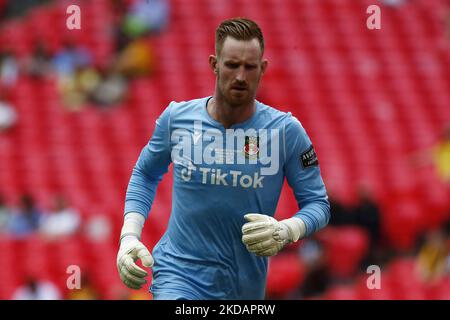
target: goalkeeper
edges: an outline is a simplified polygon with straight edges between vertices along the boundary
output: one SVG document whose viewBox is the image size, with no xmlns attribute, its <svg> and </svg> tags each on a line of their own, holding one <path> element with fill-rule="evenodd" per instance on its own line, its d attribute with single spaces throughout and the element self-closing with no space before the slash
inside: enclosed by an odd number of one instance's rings
<svg viewBox="0 0 450 320">
<path fill-rule="evenodd" d="M 312 143 L 299 121 L 289 113 L 279 111 L 256 100 L 256 91 L 269 62 L 263 58 L 264 40 L 259 26 L 249 19 L 234 18 L 222 22 L 216 30 L 215 53 L 208 58 L 216 79 L 214 95 L 185 102 L 171 102 L 158 119 L 151 140 L 143 149 L 133 170 L 126 194 L 124 217 L 117 262 L 120 278 L 129 288 L 138 289 L 145 285 L 148 272 L 135 263 L 139 258 L 144 267 L 152 267 L 153 279 L 150 289 L 155 299 L 264 299 L 268 257 L 275 255 L 287 245 L 310 235 L 327 225 L 330 215 L 329 204 L 318 161 Z M 141 241 L 141 233 L 154 199 L 158 183 L 167 171 L 172 162 L 174 174 L 172 210 L 167 230 L 151 253 Z M 300 209 L 291 218 L 279 221 L 273 218 L 285 178 L 292 189 Z"/>
</svg>

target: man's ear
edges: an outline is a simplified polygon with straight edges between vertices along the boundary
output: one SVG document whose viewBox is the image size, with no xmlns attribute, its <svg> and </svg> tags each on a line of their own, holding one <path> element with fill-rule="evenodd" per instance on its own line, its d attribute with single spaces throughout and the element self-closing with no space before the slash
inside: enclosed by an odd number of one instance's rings
<svg viewBox="0 0 450 320">
<path fill-rule="evenodd" d="M 268 60 L 266 59 L 264 59 L 261 64 L 261 68 L 262 74 L 264 74 L 267 68 L 268 64 Z"/>
<path fill-rule="evenodd" d="M 214 55 L 210 55 L 209 58 L 209 64 L 214 73 L 217 74 L 217 57 Z"/>
</svg>

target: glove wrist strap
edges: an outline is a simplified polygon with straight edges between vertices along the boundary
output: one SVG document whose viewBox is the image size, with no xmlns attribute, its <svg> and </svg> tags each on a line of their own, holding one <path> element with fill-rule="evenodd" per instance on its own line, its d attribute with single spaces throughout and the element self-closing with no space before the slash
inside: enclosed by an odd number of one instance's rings
<svg viewBox="0 0 450 320">
<path fill-rule="evenodd" d="M 283 220 L 281 221 L 280 222 L 287 226 L 289 233 L 289 241 L 292 242 L 296 242 L 300 239 L 304 238 L 304 237 L 306 233 L 306 226 L 303 220 L 297 217 L 291 217 L 293 218 Z"/>
<path fill-rule="evenodd" d="M 145 217 L 138 213 L 134 212 L 130 212 L 125 215 L 124 222 L 122 229 L 121 228 L 120 243 L 125 237 L 129 236 L 133 236 L 140 240 L 141 238 L 142 231 L 145 220 Z"/>
</svg>

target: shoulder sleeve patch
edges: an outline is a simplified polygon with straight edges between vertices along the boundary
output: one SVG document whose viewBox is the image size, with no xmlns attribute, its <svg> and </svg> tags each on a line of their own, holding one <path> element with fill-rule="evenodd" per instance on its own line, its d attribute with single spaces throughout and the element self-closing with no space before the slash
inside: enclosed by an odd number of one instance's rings
<svg viewBox="0 0 450 320">
<path fill-rule="evenodd" d="M 314 166 L 318 166 L 319 164 L 317 156 L 314 149 L 313 145 L 311 145 L 306 151 L 301 154 L 300 158 L 303 168 L 313 167 Z"/>
</svg>

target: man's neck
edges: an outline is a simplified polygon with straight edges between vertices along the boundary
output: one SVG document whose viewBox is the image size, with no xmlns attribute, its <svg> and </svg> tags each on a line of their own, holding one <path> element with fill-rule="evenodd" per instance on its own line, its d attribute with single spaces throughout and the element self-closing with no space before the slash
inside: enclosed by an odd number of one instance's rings
<svg viewBox="0 0 450 320">
<path fill-rule="evenodd" d="M 255 100 L 248 104 L 239 106 L 231 106 L 216 95 L 215 95 L 208 101 L 207 110 L 210 116 L 215 120 L 221 123 L 226 129 L 230 128 L 234 124 L 245 122 L 246 120 L 250 119 L 255 111 Z"/>
</svg>

